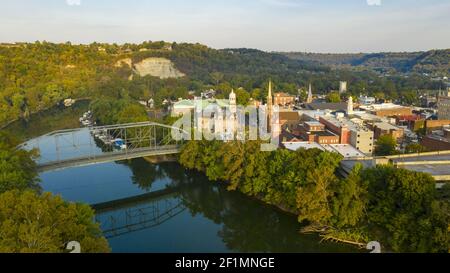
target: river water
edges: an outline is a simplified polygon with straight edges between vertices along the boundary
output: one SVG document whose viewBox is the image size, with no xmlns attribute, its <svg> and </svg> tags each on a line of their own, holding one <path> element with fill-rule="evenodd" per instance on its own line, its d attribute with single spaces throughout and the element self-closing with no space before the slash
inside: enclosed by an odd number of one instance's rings
<svg viewBox="0 0 450 273">
<path fill-rule="evenodd" d="M 105 234 L 113 251 L 119 253 L 135 252 L 152 253 L 179 253 L 192 252 L 196 253 L 239 252 L 277 253 L 282 252 L 296 253 L 337 252 L 357 252 L 358 250 L 351 246 L 321 241 L 318 235 L 305 235 L 299 233 L 300 226 L 295 216 L 286 213 L 236 192 L 228 192 L 223 185 L 210 181 L 202 174 L 186 170 L 177 163 L 152 164 L 143 159 L 104 164 L 40 173 L 42 190 L 61 195 L 65 200 L 95 205 L 97 212 L 96 218 Z M 12 124 L 13 131 L 24 135 L 43 134 L 43 132 L 31 132 L 30 126 Z M 68 115 L 67 118 L 78 120 L 78 116 Z M 48 118 L 44 116 L 34 122 Z"/>
</svg>

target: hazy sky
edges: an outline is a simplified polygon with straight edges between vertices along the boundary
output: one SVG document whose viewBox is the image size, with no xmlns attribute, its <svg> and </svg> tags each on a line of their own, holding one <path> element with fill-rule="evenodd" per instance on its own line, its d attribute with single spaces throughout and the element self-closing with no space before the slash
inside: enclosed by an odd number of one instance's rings
<svg viewBox="0 0 450 273">
<path fill-rule="evenodd" d="M 256 48 L 269 51 L 347 52 L 409 51 L 442 48 L 450 48 L 450 0 L 220 0 L 31 0 L 0 0 L 0 42 L 45 40 L 55 42 L 70 41 L 74 43 L 107 42 L 141 42 L 145 40 L 161 40 L 183 42 L 199 42 L 215 48 L 240 47 Z"/>
</svg>

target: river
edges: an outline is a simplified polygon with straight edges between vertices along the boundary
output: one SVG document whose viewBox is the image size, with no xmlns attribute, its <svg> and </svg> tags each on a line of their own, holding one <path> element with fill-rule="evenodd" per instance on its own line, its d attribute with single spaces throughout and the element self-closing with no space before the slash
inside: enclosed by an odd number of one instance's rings
<svg viewBox="0 0 450 273">
<path fill-rule="evenodd" d="M 152 164 L 143 159 L 103 164 L 42 173 L 40 175 L 42 189 L 62 196 L 65 200 L 96 205 L 97 211 L 96 219 L 107 237 L 113 252 L 120 253 L 193 253 L 239 252 L 276 253 L 356 252 L 359 250 L 351 246 L 321 241 L 318 235 L 307 235 L 299 233 L 300 226 L 295 216 L 281 211 L 237 192 L 228 192 L 223 185 L 210 181 L 202 174 L 186 170 L 177 163 Z M 57 129 L 67 128 L 67 124 L 75 124 L 79 117 L 73 114 L 84 107 L 79 108 L 65 109 L 59 115 L 70 120 L 54 122 L 55 126 L 50 125 L 45 128 L 47 132 L 42 132 L 42 128 L 16 123 L 7 129 L 28 136 L 35 136 Z M 49 112 L 50 117 L 44 114 L 32 121 L 42 124 L 49 120 L 56 120 L 53 112 Z"/>
</svg>

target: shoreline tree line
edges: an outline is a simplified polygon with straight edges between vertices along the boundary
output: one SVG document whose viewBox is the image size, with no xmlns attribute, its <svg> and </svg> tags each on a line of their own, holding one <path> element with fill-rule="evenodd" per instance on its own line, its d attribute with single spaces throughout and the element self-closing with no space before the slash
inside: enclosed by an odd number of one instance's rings
<svg viewBox="0 0 450 273">
<path fill-rule="evenodd" d="M 449 242 L 450 214 L 448 198 L 450 187 L 446 186 L 441 192 L 436 189 L 436 183 L 430 175 L 401 169 L 396 169 L 392 166 L 381 166 L 364 170 L 361 165 L 357 165 L 346 179 L 337 174 L 342 156 L 334 153 L 324 152 L 317 149 L 292 151 L 282 149 L 272 152 L 260 152 L 260 143 L 256 141 L 243 142 L 189 141 L 183 148 L 178 161 L 188 169 L 205 173 L 209 179 L 227 186 L 228 190 L 236 190 L 297 215 L 300 223 L 307 226 L 306 230 L 321 231 L 325 238 L 336 239 L 340 241 L 362 244 L 375 240 L 380 241 L 384 248 L 396 252 L 446 252 L 450 250 Z"/>
</svg>

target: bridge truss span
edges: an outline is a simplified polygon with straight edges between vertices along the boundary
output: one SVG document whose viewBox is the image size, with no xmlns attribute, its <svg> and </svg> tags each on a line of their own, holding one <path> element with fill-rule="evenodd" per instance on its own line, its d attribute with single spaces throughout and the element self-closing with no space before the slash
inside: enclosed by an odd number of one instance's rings
<svg viewBox="0 0 450 273">
<path fill-rule="evenodd" d="M 174 132 L 178 135 L 188 134 L 186 132 L 178 128 L 162 124 L 151 122 L 134 123 L 93 127 L 87 128 L 63 130 L 53 132 L 27 142 L 18 147 L 29 150 L 36 149 L 40 151 L 40 155 L 37 161 L 39 171 L 47 171 L 57 169 L 103 163 L 107 162 L 151 156 L 178 154 L 182 141 L 173 137 Z"/>
</svg>

